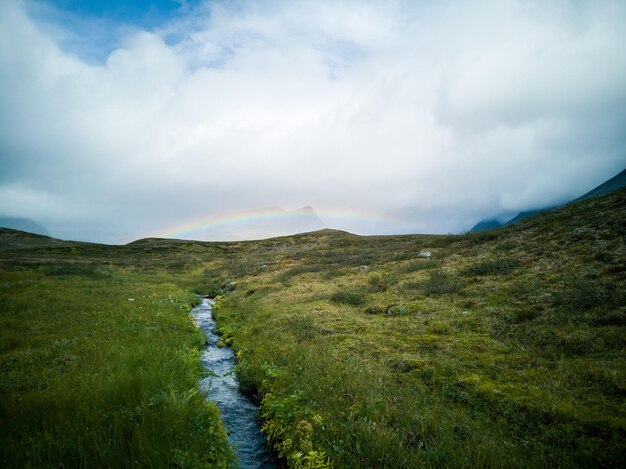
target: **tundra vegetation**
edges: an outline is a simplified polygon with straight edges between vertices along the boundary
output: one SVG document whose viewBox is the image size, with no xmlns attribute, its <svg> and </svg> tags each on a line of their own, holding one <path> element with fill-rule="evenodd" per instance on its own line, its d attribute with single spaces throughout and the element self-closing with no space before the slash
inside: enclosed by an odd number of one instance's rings
<svg viewBox="0 0 626 469">
<path fill-rule="evenodd" d="M 199 362 L 197 351 L 204 341 L 187 317 L 195 294 L 217 296 L 216 316 L 223 343 L 233 346 L 238 357 L 237 376 L 242 389 L 259 403 L 263 431 L 276 452 L 289 467 L 401 467 L 442 466 L 465 467 L 622 467 L 626 458 L 626 246 L 626 190 L 570 205 L 505 228 L 461 235 L 414 235 L 363 237 L 331 230 L 260 241 L 221 243 L 145 239 L 121 247 L 62 241 L 8 230 L 1 230 L 0 426 L 2 466 L 140 466 L 217 467 L 233 464 L 217 410 L 198 393 Z"/>
</svg>

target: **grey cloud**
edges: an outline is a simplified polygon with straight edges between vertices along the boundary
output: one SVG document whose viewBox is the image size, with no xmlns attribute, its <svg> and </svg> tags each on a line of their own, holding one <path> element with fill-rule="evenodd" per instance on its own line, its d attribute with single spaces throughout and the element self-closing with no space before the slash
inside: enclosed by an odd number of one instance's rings
<svg viewBox="0 0 626 469">
<path fill-rule="evenodd" d="M 39 21 L 29 17 L 21 2 L 4 2 L 0 9 L 0 214 L 36 218 L 58 236 L 112 242 L 127 240 L 198 217 L 271 206 L 349 207 L 397 216 L 398 225 L 364 225 L 354 220 L 335 220 L 338 228 L 365 232 L 454 232 L 464 230 L 479 219 L 556 203 L 581 194 L 626 167 L 626 54 L 626 9 L 621 2 L 550 3 L 517 1 L 449 2 L 323 2 L 207 3 L 155 31 L 131 31 L 100 64 L 75 56 Z"/>
</svg>

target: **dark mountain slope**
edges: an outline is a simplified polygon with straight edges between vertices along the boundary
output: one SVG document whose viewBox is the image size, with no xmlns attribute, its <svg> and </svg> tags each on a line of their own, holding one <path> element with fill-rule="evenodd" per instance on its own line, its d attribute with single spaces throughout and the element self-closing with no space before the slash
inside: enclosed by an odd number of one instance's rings
<svg viewBox="0 0 626 469">
<path fill-rule="evenodd" d="M 28 232 L 46 236 L 50 236 L 50 234 L 45 227 L 34 221 L 30 219 L 25 218 L 9 217 L 0 217 L 0 227 L 8 228 L 16 230 Z"/>
<path fill-rule="evenodd" d="M 625 169 L 617 175 L 575 200 L 580 201 L 585 200 L 592 197 L 595 197 L 607 194 L 618 189 L 626 186 L 626 169 Z"/>
<path fill-rule="evenodd" d="M 501 222 L 496 219 L 482 220 L 471 228 L 469 232 L 479 232 L 491 229 L 515 224 L 524 219 L 530 218 L 544 212 L 554 210 L 560 206 L 556 206 L 539 209 L 520 212 L 516 216 L 505 222 Z M 581 201 L 593 197 L 604 195 L 626 186 L 626 169 L 614 177 L 605 182 L 573 201 Z"/>
</svg>

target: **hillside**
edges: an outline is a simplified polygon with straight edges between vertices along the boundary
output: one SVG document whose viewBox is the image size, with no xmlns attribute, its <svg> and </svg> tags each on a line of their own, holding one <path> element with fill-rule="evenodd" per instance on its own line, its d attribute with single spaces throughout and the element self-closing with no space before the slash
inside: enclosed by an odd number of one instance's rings
<svg viewBox="0 0 626 469">
<path fill-rule="evenodd" d="M 56 325 L 62 310 L 49 318 L 44 314 L 51 306 L 41 301 L 25 315 L 17 313 L 33 296 L 64 303 L 69 310 L 81 310 L 75 301 L 88 301 L 90 290 L 100 296 L 108 289 L 119 288 L 124 300 L 133 288 L 147 292 L 145 308 L 152 307 L 173 291 L 182 299 L 187 291 L 219 296 L 217 317 L 223 340 L 237 349 L 239 385 L 258 400 L 265 432 L 279 455 L 293 467 L 314 459 L 323 464 L 328 456 L 336 467 L 504 466 L 509 467 L 620 467 L 626 457 L 626 333 L 626 189 L 575 203 L 505 228 L 457 236 L 417 235 L 363 237 L 329 230 L 258 241 L 211 243 L 147 238 L 121 247 L 65 242 L 0 229 L 3 299 L 0 359 L 3 403 L 22 398 L 20 412 L 35 412 L 39 407 L 26 397 L 38 387 L 19 370 L 30 370 L 42 384 L 51 378 L 29 354 L 34 346 L 28 332 L 46 327 L 51 344 L 73 337 Z M 107 326 L 110 334 L 132 317 L 149 319 L 126 303 L 119 319 L 112 317 Z M 85 328 L 93 327 L 90 307 L 81 312 Z M 166 331 L 163 319 L 151 317 L 149 327 Z M 220 287 L 236 280 L 235 291 L 225 293 Z M 54 375 L 55 384 L 64 384 L 64 375 Z M 2 435 L 13 435 L 16 430 L 4 428 Z"/>
<path fill-rule="evenodd" d="M 134 256 L 130 248 L 63 241 L 8 229 L 0 229 L 0 425 L 0 466 L 4 468 L 46 467 L 226 467 L 233 458 L 217 408 L 204 400 L 197 385 L 201 374 L 198 351 L 205 339 L 189 320 L 188 313 L 196 298 L 185 278 L 176 274 L 178 258 L 173 249 L 171 258 L 147 252 Z M 154 246 L 152 252 L 163 253 Z"/>
<path fill-rule="evenodd" d="M 330 453 L 340 467 L 417 467 L 425 465 L 477 466 L 618 466 L 624 457 L 626 369 L 624 355 L 626 314 L 625 281 L 626 190 L 570 206 L 500 230 L 462 236 L 399 236 L 362 238 L 337 232 L 288 238 L 260 265 L 249 258 L 224 270 L 220 263 L 207 272 L 207 280 L 219 275 L 240 279 L 239 288 L 225 299 L 219 315 L 223 331 L 239 349 L 241 383 L 261 399 L 263 416 L 277 448 L 298 437 L 294 430 L 302 419 L 313 422 L 314 445 Z M 432 257 L 419 257 L 427 250 Z"/>
</svg>

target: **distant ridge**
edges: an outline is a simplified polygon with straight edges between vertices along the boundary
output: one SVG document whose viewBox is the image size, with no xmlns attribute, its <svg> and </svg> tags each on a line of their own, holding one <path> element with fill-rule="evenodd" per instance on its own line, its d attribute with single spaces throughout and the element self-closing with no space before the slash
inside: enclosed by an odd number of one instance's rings
<svg viewBox="0 0 626 469">
<path fill-rule="evenodd" d="M 476 224 L 470 231 L 473 232 L 478 232 L 487 230 L 500 227 L 502 224 L 500 221 L 494 218 L 495 219 L 491 219 L 483 220 Z"/>
<path fill-rule="evenodd" d="M 618 189 L 626 186 L 626 169 L 625 169 L 619 173 L 619 174 L 600 185 L 578 198 L 574 201 L 579 201 L 594 197 L 600 196 L 614 191 Z"/>
<path fill-rule="evenodd" d="M 554 206 L 540 209 L 525 211 L 519 213 L 513 218 L 506 222 L 505 222 L 503 226 L 506 226 L 514 224 L 522 220 L 556 208 L 559 206 Z"/>
<path fill-rule="evenodd" d="M 0 217 L 0 227 L 8 228 L 12 229 L 36 234 L 46 236 L 51 236 L 47 229 L 38 223 L 32 220 L 27 218 L 15 217 Z"/>
<path fill-rule="evenodd" d="M 626 186 L 626 168 L 617 175 L 601 184 L 595 188 L 581 196 L 565 204 L 533 210 L 520 212 L 516 216 L 505 222 L 500 222 L 496 219 L 492 219 L 482 220 L 471 228 L 469 232 L 479 232 L 500 227 L 512 225 L 522 220 L 559 207 L 568 203 L 585 200 L 594 197 L 604 195 Z"/>
</svg>

